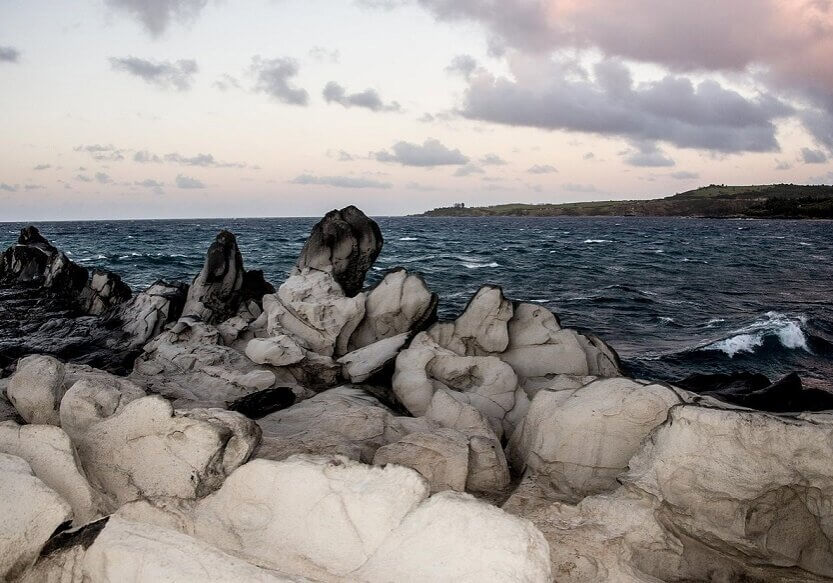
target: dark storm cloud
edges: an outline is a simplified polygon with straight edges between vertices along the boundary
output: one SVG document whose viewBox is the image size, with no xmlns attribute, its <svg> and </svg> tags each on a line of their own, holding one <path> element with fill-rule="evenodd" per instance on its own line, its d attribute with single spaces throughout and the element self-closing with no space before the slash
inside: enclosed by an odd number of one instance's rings
<svg viewBox="0 0 833 583">
<path fill-rule="evenodd" d="M 828 157 L 826 153 L 821 150 L 816 150 L 805 147 L 801 151 L 802 159 L 805 164 L 822 164 L 828 162 Z"/>
<path fill-rule="evenodd" d="M 296 60 L 286 58 L 264 59 L 258 55 L 252 58 L 250 69 L 251 74 L 255 77 L 254 91 L 265 93 L 276 100 L 287 104 L 305 106 L 309 103 L 309 94 L 305 89 L 293 87 L 290 82 L 299 73 L 299 66 Z"/>
<path fill-rule="evenodd" d="M 184 23 L 192 22 L 207 4 L 207 0 L 105 0 L 107 5 L 114 9 L 128 14 L 137 19 L 153 37 L 159 37 L 173 21 Z"/>
<path fill-rule="evenodd" d="M 121 71 L 131 74 L 160 89 L 173 89 L 184 91 L 192 88 L 195 73 L 199 70 L 195 60 L 179 60 L 175 62 L 167 61 L 152 61 L 131 56 L 119 58 L 114 57 L 109 59 L 112 69 L 117 71 Z"/>
<path fill-rule="evenodd" d="M 367 89 L 361 92 L 355 93 L 348 93 L 344 87 L 331 80 L 323 89 L 322 94 L 327 103 L 338 103 L 345 107 L 359 107 L 368 109 L 374 111 L 399 111 L 401 108 L 400 104 L 394 101 L 387 104 L 383 102 L 377 91 L 373 89 Z"/>
<path fill-rule="evenodd" d="M 343 176 L 316 176 L 308 174 L 304 174 L 297 177 L 290 182 L 294 184 L 309 185 L 323 185 L 341 188 L 374 188 L 387 189 L 393 186 L 389 183 L 371 179 Z"/>
<path fill-rule="evenodd" d="M 197 179 L 180 174 L 178 174 L 175 179 L 175 183 L 178 188 L 185 189 L 201 189 L 207 186 L 201 181 Z"/>
<path fill-rule="evenodd" d="M 666 141 L 678 147 L 704 149 L 727 153 L 749 151 L 777 151 L 775 120 L 793 113 L 792 108 L 770 94 L 760 94 L 751 100 L 708 79 L 695 85 L 689 78 L 669 75 L 656 82 L 634 84 L 628 67 L 616 61 L 602 61 L 595 66 L 591 74 L 574 61 L 549 61 L 547 71 L 523 61 L 515 61 L 513 68 L 516 78 L 510 79 L 483 73 L 473 77 L 466 92 L 461 113 L 468 118 L 509 125 L 584 132 L 623 137 L 638 141 Z"/>
<path fill-rule="evenodd" d="M 429 138 L 422 145 L 401 141 L 391 146 L 392 153 L 387 150 L 372 153 L 371 157 L 382 162 L 395 162 L 406 166 L 429 167 L 445 165 L 464 165 L 469 162 L 469 158 L 462 154 L 459 149 L 450 149 L 434 138 Z"/>
<path fill-rule="evenodd" d="M 4 62 L 15 63 L 19 62 L 20 56 L 20 52 L 16 48 L 9 46 L 0 46 L 0 62 Z"/>
</svg>

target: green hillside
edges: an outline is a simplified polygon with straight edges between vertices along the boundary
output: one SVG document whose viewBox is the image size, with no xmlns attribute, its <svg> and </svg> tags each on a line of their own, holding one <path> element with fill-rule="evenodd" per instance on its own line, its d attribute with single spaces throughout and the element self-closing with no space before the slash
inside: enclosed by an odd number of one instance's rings
<svg viewBox="0 0 833 583">
<path fill-rule="evenodd" d="M 525 204 L 517 203 L 480 207 L 443 207 L 428 211 L 418 216 L 672 216 L 729 218 L 738 217 L 761 218 L 804 218 L 833 219 L 833 186 L 811 186 L 787 184 L 739 186 L 711 185 L 664 198 L 647 200 L 600 201 L 558 204 Z"/>
</svg>

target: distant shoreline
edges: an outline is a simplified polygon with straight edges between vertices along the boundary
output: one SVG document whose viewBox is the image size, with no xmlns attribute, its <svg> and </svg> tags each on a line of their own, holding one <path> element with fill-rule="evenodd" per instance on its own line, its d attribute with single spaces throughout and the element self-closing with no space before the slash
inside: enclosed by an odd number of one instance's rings
<svg viewBox="0 0 833 583">
<path fill-rule="evenodd" d="M 471 207 L 460 206 L 440 207 L 411 217 L 486 217 L 497 216 L 520 217 L 581 217 L 663 217 L 741 219 L 833 219 L 833 186 L 778 184 L 741 186 L 711 185 L 660 199 L 613 201 L 597 201 L 555 204 L 529 204 L 515 203 L 491 206 Z"/>
</svg>

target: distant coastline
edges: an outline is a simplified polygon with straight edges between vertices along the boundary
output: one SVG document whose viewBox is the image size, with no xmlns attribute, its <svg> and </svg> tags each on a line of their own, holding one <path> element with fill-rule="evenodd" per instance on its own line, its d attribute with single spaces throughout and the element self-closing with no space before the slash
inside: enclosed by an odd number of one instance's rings
<svg viewBox="0 0 833 583">
<path fill-rule="evenodd" d="M 534 216 L 653 216 L 709 218 L 829 219 L 833 219 L 833 186 L 816 186 L 787 184 L 732 186 L 714 184 L 664 198 L 644 200 L 600 201 L 554 204 L 532 204 L 514 203 L 490 206 L 470 207 L 458 205 L 437 208 L 414 216 L 435 217 Z"/>
</svg>

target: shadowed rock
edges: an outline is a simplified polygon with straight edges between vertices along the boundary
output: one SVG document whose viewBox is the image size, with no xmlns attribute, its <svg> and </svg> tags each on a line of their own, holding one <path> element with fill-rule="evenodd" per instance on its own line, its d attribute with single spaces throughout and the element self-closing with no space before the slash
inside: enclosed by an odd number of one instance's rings
<svg viewBox="0 0 833 583">
<path fill-rule="evenodd" d="M 833 410 L 833 394 L 823 390 L 811 388 L 804 388 L 798 373 L 792 372 L 772 384 L 763 374 L 742 372 L 741 373 L 708 375 L 702 374 L 692 375 L 677 384 L 693 392 L 713 397 L 729 403 L 758 410 L 778 413 L 791 412 Z"/>
<path fill-rule="evenodd" d="M 197 316 L 207 323 L 219 323 L 234 315 L 241 303 L 244 274 L 243 261 L 234 234 L 222 229 L 208 249 L 203 269 L 194 280 L 189 290 L 183 313 L 184 316 Z"/>
<path fill-rule="evenodd" d="M 319 270 L 330 271 L 348 297 L 353 297 L 361 291 L 366 274 L 375 261 L 382 249 L 383 237 L 377 224 L 356 207 L 351 205 L 341 210 L 330 211 L 324 218 L 315 225 L 297 261 L 297 269 L 311 268 Z"/>
<path fill-rule="evenodd" d="M 259 391 L 235 400 L 228 404 L 229 410 L 238 412 L 251 419 L 259 419 L 271 413 L 287 408 L 294 404 L 295 400 L 295 395 L 290 387 L 277 387 Z"/>
</svg>

